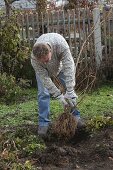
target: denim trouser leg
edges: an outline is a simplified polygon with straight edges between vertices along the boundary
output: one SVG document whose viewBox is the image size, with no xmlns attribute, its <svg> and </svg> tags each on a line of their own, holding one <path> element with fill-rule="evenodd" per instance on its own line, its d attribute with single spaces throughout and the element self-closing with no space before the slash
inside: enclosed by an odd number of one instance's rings
<svg viewBox="0 0 113 170">
<path fill-rule="evenodd" d="M 44 87 L 42 82 L 39 76 L 37 75 L 39 74 L 36 74 L 36 78 L 38 87 L 38 100 L 39 112 L 39 116 L 38 125 L 41 126 L 48 126 L 48 125 L 50 122 L 49 118 L 50 110 L 50 95 L 47 89 Z"/>
</svg>

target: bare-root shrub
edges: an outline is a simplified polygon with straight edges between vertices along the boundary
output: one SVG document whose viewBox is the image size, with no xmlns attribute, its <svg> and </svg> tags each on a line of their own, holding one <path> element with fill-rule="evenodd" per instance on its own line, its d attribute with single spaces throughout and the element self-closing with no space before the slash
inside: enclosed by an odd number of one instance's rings
<svg viewBox="0 0 113 170">
<path fill-rule="evenodd" d="M 65 112 L 61 114 L 53 124 L 52 127 L 52 133 L 56 135 L 59 139 L 68 140 L 72 138 L 75 134 L 77 126 L 77 122 L 74 116 L 70 113 L 65 113 Z"/>
</svg>

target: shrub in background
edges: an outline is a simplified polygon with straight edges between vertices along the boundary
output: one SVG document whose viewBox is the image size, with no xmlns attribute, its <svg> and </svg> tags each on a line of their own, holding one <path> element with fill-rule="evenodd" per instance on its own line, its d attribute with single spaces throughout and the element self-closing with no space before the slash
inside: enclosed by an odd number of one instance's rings
<svg viewBox="0 0 113 170">
<path fill-rule="evenodd" d="M 11 102 L 12 102 L 16 101 L 14 100 L 20 97 L 22 91 L 20 87 L 16 84 L 16 80 L 14 76 L 10 75 L 8 75 L 5 73 L 1 74 L 0 75 L 0 97 L 1 95 L 0 100 L 6 102 L 7 104 Z"/>
<path fill-rule="evenodd" d="M 0 55 L 2 66 L 0 71 L 3 73 L 5 72 L 9 75 L 12 75 L 17 78 L 16 79 L 16 80 L 19 78 L 28 79 L 31 80 L 34 74 L 32 67 L 30 63 L 30 57 L 31 49 L 28 44 L 29 43 L 25 42 L 23 43 L 20 36 L 20 27 L 17 21 L 17 19 L 16 14 L 12 14 L 6 21 L 5 18 L 1 25 L 0 34 Z"/>
</svg>

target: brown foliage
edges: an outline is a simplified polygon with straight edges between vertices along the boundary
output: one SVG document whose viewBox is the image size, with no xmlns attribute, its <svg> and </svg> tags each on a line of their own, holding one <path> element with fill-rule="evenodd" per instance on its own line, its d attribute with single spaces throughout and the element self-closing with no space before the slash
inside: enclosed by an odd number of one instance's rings
<svg viewBox="0 0 113 170">
<path fill-rule="evenodd" d="M 94 2 L 90 2 L 87 0 L 68 0 L 69 3 L 66 5 L 65 6 L 66 11 L 68 9 L 74 9 L 79 7 L 84 8 L 86 7 L 93 8 L 93 7 L 96 1 L 97 2 L 99 1 L 97 0 Z"/>
<path fill-rule="evenodd" d="M 36 11 L 38 12 L 39 16 L 40 19 L 41 16 L 42 11 L 43 13 L 46 11 L 47 5 L 47 0 L 36 0 Z"/>
</svg>

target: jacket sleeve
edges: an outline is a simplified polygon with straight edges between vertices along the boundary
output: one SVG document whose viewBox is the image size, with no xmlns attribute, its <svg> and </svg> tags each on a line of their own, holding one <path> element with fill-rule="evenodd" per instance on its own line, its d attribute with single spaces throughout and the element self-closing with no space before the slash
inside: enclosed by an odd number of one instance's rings
<svg viewBox="0 0 113 170">
<path fill-rule="evenodd" d="M 75 65 L 72 55 L 69 48 L 67 50 L 66 48 L 62 55 L 62 60 L 63 68 L 63 72 L 66 78 L 66 79 L 65 82 L 66 80 L 66 85 L 67 91 L 72 91 L 74 89 L 75 83 L 75 71 L 76 73 Z"/>
<path fill-rule="evenodd" d="M 32 56 L 31 58 L 31 63 L 34 69 L 36 74 L 38 74 L 38 75 L 40 78 L 42 82 L 44 87 L 48 89 L 49 93 L 54 97 L 55 97 L 55 98 L 61 94 L 61 92 L 55 85 L 49 76 L 48 73 L 47 69 L 42 66 L 36 62 L 34 58 Z"/>
</svg>

